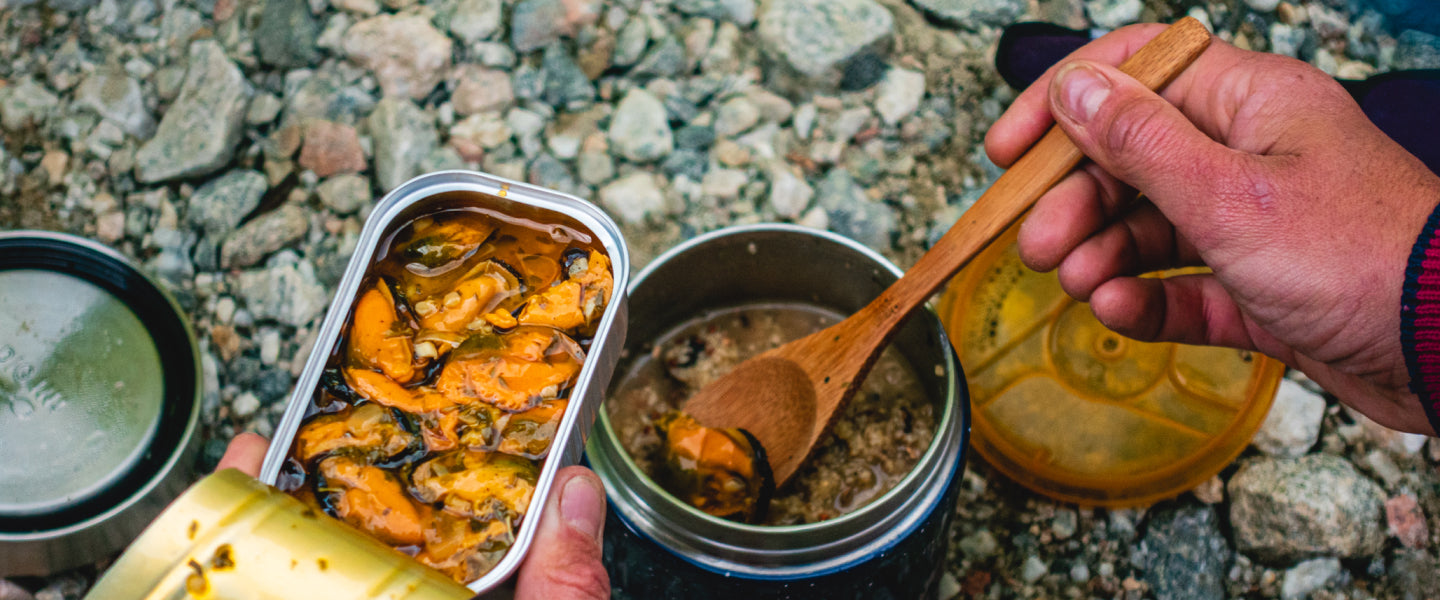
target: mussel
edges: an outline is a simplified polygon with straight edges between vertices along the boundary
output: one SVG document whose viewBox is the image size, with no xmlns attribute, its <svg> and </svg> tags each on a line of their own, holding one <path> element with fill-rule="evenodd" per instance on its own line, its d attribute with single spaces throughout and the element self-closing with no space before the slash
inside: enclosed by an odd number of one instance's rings
<svg viewBox="0 0 1440 600">
<path fill-rule="evenodd" d="M 484 521 L 501 520 L 514 524 L 523 515 L 531 499 L 539 473 L 539 467 L 532 461 L 499 453 L 462 451 L 442 455 L 417 466 L 412 475 L 411 493 L 416 498 L 455 516 Z"/>
<path fill-rule="evenodd" d="M 305 466 L 322 455 L 333 453 L 362 457 L 364 462 L 373 464 L 387 461 L 401 455 L 414 452 L 417 448 L 417 437 L 408 431 L 390 409 L 375 403 L 367 403 L 330 414 L 321 414 L 305 422 L 297 433 L 294 456 Z"/>
<path fill-rule="evenodd" d="M 510 412 L 529 410 L 543 400 L 555 398 L 575 381 L 584 359 L 584 353 L 576 343 L 561 331 L 547 327 L 521 326 L 506 334 L 476 334 L 455 350 L 435 384 L 437 390 L 456 404 L 463 404 L 472 399 L 478 399 Z"/>
<path fill-rule="evenodd" d="M 403 485 L 388 471 L 341 455 L 333 455 L 319 461 L 316 477 L 316 496 L 328 513 L 364 531 L 389 544 L 403 546 L 423 543 L 425 526 L 429 519 L 430 508 L 416 505 L 406 496 Z"/>
<path fill-rule="evenodd" d="M 663 458 L 657 482 L 671 494 L 708 514 L 747 523 L 757 523 L 763 521 L 775 489 L 775 482 L 763 449 L 758 440 L 742 429 L 722 429 L 705 427 L 684 413 L 673 412 L 661 417 L 656 424 L 662 443 Z"/>
<path fill-rule="evenodd" d="M 384 280 L 377 280 L 374 286 L 362 295 L 355 307 L 349 334 L 348 360 L 351 365 L 362 368 L 378 370 L 393 380 L 403 383 L 410 381 L 416 374 L 415 358 L 408 325 L 397 318 L 395 299 Z"/>
<path fill-rule="evenodd" d="M 601 253 L 591 251 L 587 257 L 571 261 L 567 273 L 567 278 L 528 298 L 518 314 L 518 322 L 523 325 L 541 325 L 565 329 L 592 328 L 596 319 L 601 315 L 613 288 L 613 282 L 608 259 Z"/>
</svg>

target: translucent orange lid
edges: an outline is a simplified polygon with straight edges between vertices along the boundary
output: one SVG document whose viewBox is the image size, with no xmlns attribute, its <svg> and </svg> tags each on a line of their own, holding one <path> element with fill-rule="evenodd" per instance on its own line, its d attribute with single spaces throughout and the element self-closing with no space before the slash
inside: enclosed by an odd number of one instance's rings
<svg viewBox="0 0 1440 600">
<path fill-rule="evenodd" d="M 1242 451 L 1265 418 L 1284 370 L 1282 363 L 1256 353 L 1219 348 L 1137 342 L 1108 330 L 1094 318 L 1088 306 L 1065 295 L 1054 273 L 1036 273 L 1023 266 L 1016 251 L 1014 227 L 958 274 L 944 293 L 938 309 L 968 379 L 972 406 L 972 446 L 994 467 L 1025 486 L 1058 500 L 1110 507 L 1145 505 L 1187 491 L 1220 471 Z"/>
</svg>

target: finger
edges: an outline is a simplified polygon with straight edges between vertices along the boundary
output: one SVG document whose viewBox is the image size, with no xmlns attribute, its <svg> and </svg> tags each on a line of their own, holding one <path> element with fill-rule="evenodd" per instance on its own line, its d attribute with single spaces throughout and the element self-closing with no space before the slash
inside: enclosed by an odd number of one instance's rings
<svg viewBox="0 0 1440 600">
<path fill-rule="evenodd" d="M 269 444 L 268 440 L 262 436 L 254 433 L 245 432 L 238 435 L 232 440 L 216 466 L 216 471 L 233 468 L 257 478 Z"/>
<path fill-rule="evenodd" d="M 609 578 L 601 561 L 605 503 L 602 483 L 586 468 L 573 466 L 559 471 L 553 490 L 542 513 L 534 542 L 518 573 L 515 600 L 600 600 L 609 598 Z"/>
<path fill-rule="evenodd" d="M 1097 287 L 1089 300 L 1096 319 L 1113 331 L 1141 341 L 1224 346 L 1248 350 L 1257 350 L 1256 339 L 1252 332 L 1256 330 L 1214 276 L 1206 274 L 1179 276 L 1162 279 L 1129 277 L 1112 279 Z"/>
<path fill-rule="evenodd" d="M 1149 201 L 1142 201 L 1123 217 L 1084 241 L 1065 258 L 1059 268 L 1058 276 L 1063 288 L 1072 296 L 1084 302 L 1100 284 L 1118 277 L 1139 275 L 1155 271 L 1203 264 L 1193 247 L 1181 238 L 1167 219 Z"/>
<path fill-rule="evenodd" d="M 1054 269 L 1079 245 L 1104 227 L 1127 208 L 1135 197 L 1134 191 L 1089 163 L 1081 169 L 1065 177 L 1039 199 L 1021 225 L 1018 237 L 1020 257 L 1029 268 L 1042 272 Z"/>
</svg>

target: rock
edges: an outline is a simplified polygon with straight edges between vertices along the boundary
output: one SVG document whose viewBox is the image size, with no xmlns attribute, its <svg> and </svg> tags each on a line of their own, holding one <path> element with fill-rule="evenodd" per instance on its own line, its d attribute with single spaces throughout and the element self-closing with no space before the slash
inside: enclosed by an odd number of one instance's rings
<svg viewBox="0 0 1440 600">
<path fill-rule="evenodd" d="M 1252 440 L 1252 444 L 1261 451 L 1276 457 L 1296 458 L 1306 453 L 1317 441 L 1325 409 L 1325 401 L 1321 396 L 1286 378 L 1281 382 L 1266 419 Z"/>
<path fill-rule="evenodd" d="M 254 170 L 234 170 L 206 183 L 197 189 L 189 199 L 186 217 L 189 222 L 212 236 L 221 236 L 229 233 L 250 213 L 257 207 L 268 187 L 265 175 Z"/>
<path fill-rule="evenodd" d="M 1280 0 L 1244 0 L 1244 2 L 1248 7 L 1257 12 L 1266 13 L 1274 11 L 1280 2 Z"/>
<path fill-rule="evenodd" d="M 733 137 L 749 129 L 759 122 L 761 116 L 758 107 L 745 96 L 737 96 L 723 103 L 717 111 L 713 129 L 715 134 L 722 137 Z"/>
<path fill-rule="evenodd" d="M 1131 561 L 1144 572 L 1144 578 L 1157 597 L 1184 600 L 1222 599 L 1227 597 L 1225 584 L 1232 556 L 1232 552 L 1220 527 L 1220 519 L 1212 506 L 1168 505 L 1152 513 L 1145 535 L 1131 553 Z"/>
<path fill-rule="evenodd" d="M 285 204 L 252 220 L 228 236 L 222 246 L 220 263 L 222 268 L 243 268 L 256 264 L 272 253 L 297 241 L 306 235 L 309 225 L 307 210 L 293 204 Z"/>
<path fill-rule="evenodd" d="M 407 180 L 419 174 L 419 162 L 438 146 L 439 140 L 431 117 L 408 100 L 400 98 L 385 98 L 378 103 L 366 122 L 373 140 L 374 175 L 382 192 L 388 192 Z"/>
<path fill-rule="evenodd" d="M 1138 21 L 1143 7 L 1142 0 L 1086 0 L 1085 4 L 1086 12 L 1090 19 L 1096 26 L 1110 29 L 1114 29 Z"/>
<path fill-rule="evenodd" d="M 612 64 L 621 67 L 627 67 L 635 64 L 643 55 L 649 43 L 649 28 L 644 19 L 638 18 L 630 18 L 620 29 L 617 34 L 616 48 L 612 58 Z"/>
<path fill-rule="evenodd" d="M 597 151 L 584 151 L 577 157 L 577 173 L 582 181 L 589 185 L 596 186 L 601 185 L 610 180 L 615 175 L 614 163 L 608 152 L 602 149 Z"/>
<path fill-rule="evenodd" d="M 988 530 L 982 529 L 961 538 L 957 544 L 960 551 L 967 559 L 979 562 L 994 556 L 999 551 L 999 545 L 994 535 Z"/>
<path fill-rule="evenodd" d="M 702 150 L 707 149 L 715 142 L 716 132 L 713 127 L 690 124 L 682 127 L 674 132 L 674 143 L 676 148 Z"/>
<path fill-rule="evenodd" d="M 361 175 L 349 174 L 344 174 L 325 180 L 319 184 L 316 191 L 320 201 L 338 215 L 346 215 L 353 214 L 372 201 L 372 197 L 369 179 Z"/>
<path fill-rule="evenodd" d="M 701 192 L 706 197 L 721 200 L 732 200 L 738 198 L 745 185 L 750 181 L 748 174 L 745 170 L 720 168 L 708 170 L 701 183 Z"/>
<path fill-rule="evenodd" d="M 514 7 L 511 17 L 511 43 L 517 52 L 524 53 L 545 47 L 557 41 L 562 37 L 575 35 L 581 27 L 595 22 L 599 15 L 601 7 L 599 0 L 521 0 Z"/>
<path fill-rule="evenodd" d="M 1286 571 L 1282 580 L 1280 597 L 1284 600 L 1301 600 L 1310 597 L 1315 592 L 1322 589 L 1332 581 L 1338 578 L 1341 572 L 1341 565 L 1338 559 L 1330 557 L 1308 560 L 1300 563 Z"/>
<path fill-rule="evenodd" d="M 485 149 L 494 149 L 509 141 L 512 136 L 512 131 L 500 113 L 492 112 L 472 115 L 452 126 L 449 133 L 453 142 L 457 138 L 465 140 Z"/>
<path fill-rule="evenodd" d="M 145 99 L 138 81 L 122 71 L 113 69 L 100 69 L 86 78 L 76 89 L 72 107 L 89 110 L 113 123 L 129 134 L 141 139 L 148 139 L 154 132 L 156 124 L 145 104 Z"/>
<path fill-rule="evenodd" d="M 518 59 L 515 53 L 508 45 L 497 42 L 479 42 L 471 45 L 470 49 L 475 61 L 484 66 L 503 68 L 510 68 L 514 66 Z"/>
<path fill-rule="evenodd" d="M 1392 68 L 1397 70 L 1410 69 L 1433 69 L 1440 68 L 1440 36 L 1433 35 L 1413 29 L 1407 29 L 1399 34 L 1392 64 Z"/>
<path fill-rule="evenodd" d="M 490 38 L 502 29 L 503 23 L 502 0 L 457 0 L 450 16 L 448 29 L 461 42 L 467 44 Z"/>
<path fill-rule="evenodd" d="M 378 14 L 380 10 L 380 6 L 378 0 L 330 0 L 331 5 L 337 9 L 356 13 L 371 16 Z"/>
<path fill-rule="evenodd" d="M 891 208 L 881 203 L 870 200 L 864 191 L 844 168 L 832 168 L 815 189 L 819 199 L 819 206 L 825 209 L 830 230 L 853 239 L 878 251 L 889 250 L 891 243 L 891 233 L 896 227 L 896 218 Z"/>
<path fill-rule="evenodd" d="M 251 101 L 245 116 L 245 122 L 249 125 L 264 125 L 273 122 L 285 104 L 275 95 L 268 93 L 258 93 Z"/>
<path fill-rule="evenodd" d="M 191 45 L 185 80 L 177 99 L 164 114 L 154 137 L 140 147 L 136 154 L 135 176 L 142 184 L 205 175 L 223 167 L 232 157 L 243 130 L 244 116 L 253 90 L 241 71 L 229 59 L 220 45 L 212 40 L 202 40 Z"/>
<path fill-rule="evenodd" d="M 667 156 L 661 165 L 662 171 L 669 177 L 673 179 L 683 175 L 694 181 L 701 181 L 708 169 L 708 157 L 703 151 L 691 149 L 677 149 Z"/>
<path fill-rule="evenodd" d="M 1404 476 L 1400 468 L 1389 454 L 1379 449 L 1375 449 L 1368 452 L 1363 456 L 1359 464 L 1366 467 L 1383 482 L 1392 487 L 1399 485 Z"/>
<path fill-rule="evenodd" d="M 783 60 L 801 74 L 812 77 L 824 76 L 862 50 L 889 37 L 893 29 L 893 16 L 876 0 L 769 0 L 762 8 L 758 21 L 758 33 L 763 48 Z"/>
<path fill-rule="evenodd" d="M 1397 553 L 1386 574 L 1387 586 L 1395 598 L 1406 600 L 1425 600 L 1433 597 L 1433 591 L 1440 588 L 1440 563 L 1426 551 L 1402 550 Z"/>
<path fill-rule="evenodd" d="M 16 131 L 29 126 L 39 126 L 46 122 L 59 106 L 60 99 L 40 84 L 29 78 L 24 78 L 18 83 L 0 89 L 0 122 L 7 130 Z"/>
<path fill-rule="evenodd" d="M 1028 556 L 1022 564 L 1020 570 L 1020 577 L 1022 581 L 1033 584 L 1038 581 L 1048 573 L 1049 567 L 1037 556 L 1032 554 Z"/>
<path fill-rule="evenodd" d="M 685 51 L 682 43 L 673 36 L 667 35 L 651 48 L 635 65 L 630 73 L 631 77 L 639 79 L 658 77 L 668 78 L 679 74 L 685 66 Z"/>
<path fill-rule="evenodd" d="M 1347 410 L 1348 414 L 1359 424 L 1367 439 L 1377 447 L 1399 456 L 1413 456 L 1420 452 L 1424 447 L 1429 437 L 1419 434 L 1399 432 L 1379 424 L 1357 411 Z"/>
<path fill-rule="evenodd" d="M 746 92 L 746 96 L 759 110 L 761 119 L 768 122 L 780 124 L 788 121 L 795 111 L 794 104 L 784 97 L 762 88 L 752 88 Z"/>
<path fill-rule="evenodd" d="M 322 178 L 341 173 L 355 173 L 365 170 L 367 162 L 356 131 L 352 126 L 323 120 L 313 120 L 305 127 L 304 140 L 298 161 L 299 165 L 303 168 L 309 169 Z"/>
<path fill-rule="evenodd" d="M 808 183 L 802 177 L 798 176 L 784 163 L 777 162 L 769 169 L 770 185 L 769 204 L 778 216 L 784 217 L 792 220 L 798 218 L 808 207 L 814 195 L 814 191 Z"/>
<path fill-rule="evenodd" d="M 375 99 L 358 87 L 350 84 L 337 71 L 326 69 L 312 74 L 306 71 L 293 71 L 286 77 L 285 94 L 285 105 L 279 129 L 298 127 L 302 131 L 305 124 L 313 118 L 352 124 L 371 112 L 375 106 Z"/>
<path fill-rule="evenodd" d="M 577 191 L 577 181 L 567 165 L 548 153 L 542 152 L 530 165 L 528 182 L 543 187 L 573 194 Z"/>
<path fill-rule="evenodd" d="M 232 404 L 232 408 L 237 417 L 248 417 L 253 415 L 259 408 L 260 402 L 255 394 L 247 391 L 242 393 L 233 400 Z"/>
<path fill-rule="evenodd" d="M 1381 527 L 1383 492 L 1379 486 L 1361 474 L 1346 460 L 1329 454 L 1312 454 L 1295 459 L 1260 458 L 1245 462 L 1230 480 L 1227 487 L 1231 500 L 1230 517 L 1238 550 L 1261 560 L 1283 562 L 1317 555 L 1362 556 L 1378 552 L 1386 539 Z"/>
<path fill-rule="evenodd" d="M 915 112 L 924 96 L 926 83 L 924 74 L 906 69 L 890 69 L 879 85 L 875 102 L 875 110 L 886 124 L 894 125 Z"/>
<path fill-rule="evenodd" d="M 329 301 L 329 293 L 319 281 L 311 263 L 300 259 L 290 252 L 282 252 L 270 261 L 268 268 L 241 272 L 235 279 L 235 289 L 239 298 L 244 299 L 249 310 L 256 318 L 274 320 L 296 327 L 304 327 L 323 312 Z"/>
<path fill-rule="evenodd" d="M 664 194 L 651 174 L 641 171 L 618 179 L 600 189 L 599 194 L 601 205 L 612 214 L 618 216 L 622 222 L 629 224 L 639 224 L 644 222 L 648 216 L 662 213 L 664 206 Z"/>
<path fill-rule="evenodd" d="M 718 20 L 727 20 L 742 26 L 748 25 L 754 22 L 756 10 L 756 0 L 675 0 L 673 6 L 676 11 L 686 14 L 706 17 Z"/>
<path fill-rule="evenodd" d="M 1301 28 L 1296 28 L 1276 22 L 1271 24 L 1269 30 L 1270 52 L 1291 57 L 1298 57 L 1305 40 L 1305 30 Z"/>
<path fill-rule="evenodd" d="M 5 579 L 0 579 L 0 600 L 34 600 L 34 598 L 28 591 L 16 584 Z"/>
<path fill-rule="evenodd" d="M 1427 547 L 1429 542 L 1429 534 L 1426 519 L 1414 495 L 1404 494 L 1387 499 L 1385 503 L 1386 518 L 1390 533 L 1396 536 L 1404 547 L 1415 549 L 1423 549 Z"/>
<path fill-rule="evenodd" d="M 1068 539 L 1075 534 L 1078 526 L 1078 516 L 1074 510 L 1066 509 L 1057 509 L 1055 516 L 1051 521 L 1051 532 L 1055 539 L 1063 540 Z"/>
<path fill-rule="evenodd" d="M 255 33 L 255 44 L 258 56 L 263 63 L 286 69 L 300 68 L 316 64 L 321 56 L 316 44 L 319 33 L 319 25 L 311 13 L 306 0 L 266 0 Z"/>
<path fill-rule="evenodd" d="M 595 95 L 595 88 L 588 78 L 574 61 L 569 52 L 562 43 L 557 42 L 546 47 L 542 60 L 542 69 L 544 84 L 543 98 L 546 103 L 557 108 L 564 108 L 587 104 L 592 101 Z"/>
<path fill-rule="evenodd" d="M 664 105 L 650 93 L 640 89 L 633 89 L 622 100 L 612 116 L 608 132 L 611 145 L 622 156 L 632 161 L 641 163 L 654 161 L 670 153 L 673 148 L 673 136 L 667 119 Z"/>
<path fill-rule="evenodd" d="M 889 68 L 884 58 L 877 53 L 868 49 L 863 50 L 846 63 L 839 84 L 839 90 L 852 92 L 859 91 L 869 88 L 882 80 Z"/>
<path fill-rule="evenodd" d="M 914 4 L 928 13 L 948 23 L 973 29 L 977 25 L 984 25 L 996 27 L 1007 25 L 1017 20 L 1026 11 L 1027 5 L 1026 0 L 910 0 Z"/>
<path fill-rule="evenodd" d="M 505 110 L 515 100 L 510 75 L 503 71 L 470 65 L 466 65 L 457 69 L 456 78 L 457 84 L 450 100 L 457 114 L 464 116 L 485 112 Z"/>
<path fill-rule="evenodd" d="M 358 22 L 346 32 L 343 43 L 345 53 L 352 60 L 373 72 L 386 96 L 408 97 L 417 100 L 423 99 L 442 81 L 450 66 L 452 47 L 452 41 L 432 25 L 430 19 L 422 15 L 410 13 L 394 15 L 384 14 Z"/>
</svg>

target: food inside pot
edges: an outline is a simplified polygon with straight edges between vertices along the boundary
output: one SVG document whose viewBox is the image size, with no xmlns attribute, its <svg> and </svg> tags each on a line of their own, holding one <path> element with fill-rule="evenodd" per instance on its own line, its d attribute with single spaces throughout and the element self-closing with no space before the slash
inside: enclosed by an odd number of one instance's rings
<svg viewBox="0 0 1440 600">
<path fill-rule="evenodd" d="M 784 487 L 765 489 L 770 476 L 758 443 L 742 431 L 704 428 L 676 412 L 685 400 L 744 360 L 837 322 L 843 315 L 813 306 L 793 303 L 749 304 L 704 314 L 664 332 L 625 368 L 606 403 L 607 415 L 621 443 L 642 470 L 673 496 L 710 514 L 736 520 L 767 525 L 795 525 L 828 520 L 857 510 L 894 487 L 919 461 L 934 437 L 938 413 L 910 365 L 892 347 L 885 350 L 853 399 L 846 405 L 813 453 Z"/>
<path fill-rule="evenodd" d="M 551 447 L 596 328 L 614 289 L 610 262 L 591 236 L 564 224 L 536 222 L 486 209 L 447 209 L 412 220 L 390 234 L 365 279 L 342 334 L 291 449 L 281 487 L 314 506 L 466 584 L 485 574 L 505 555 L 526 518 L 542 464 Z"/>
</svg>

